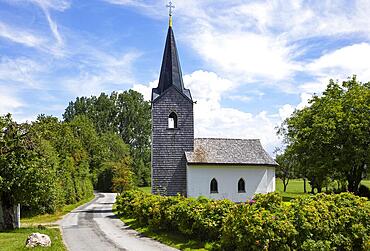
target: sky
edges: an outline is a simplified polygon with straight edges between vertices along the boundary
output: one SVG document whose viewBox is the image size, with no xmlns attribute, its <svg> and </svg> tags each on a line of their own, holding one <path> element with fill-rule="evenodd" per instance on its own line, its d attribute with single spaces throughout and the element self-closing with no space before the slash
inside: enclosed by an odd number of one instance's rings
<svg viewBox="0 0 370 251">
<path fill-rule="evenodd" d="M 178 0 L 174 2 L 173 26 L 182 68 L 185 87 L 190 89 L 194 100 L 195 130 L 195 137 L 258 138 L 270 153 L 282 143 L 276 134 L 276 128 L 296 109 L 303 109 L 313 94 L 321 94 L 330 79 L 342 81 L 355 73 L 360 81 L 370 82 L 370 0 L 269 0 Z M 39 113 L 61 117 L 69 102 L 78 97 L 131 89 L 140 91 L 148 101 L 152 88 L 157 86 L 168 25 L 168 9 L 164 0 L 0 0 L 0 114 L 11 113 L 18 122 L 33 121 Z"/>
</svg>

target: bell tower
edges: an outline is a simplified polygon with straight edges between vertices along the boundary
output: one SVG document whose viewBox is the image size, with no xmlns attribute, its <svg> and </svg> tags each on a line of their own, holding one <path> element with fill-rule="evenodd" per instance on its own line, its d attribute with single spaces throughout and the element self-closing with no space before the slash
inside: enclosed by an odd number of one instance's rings
<svg viewBox="0 0 370 251">
<path fill-rule="evenodd" d="M 170 18 L 158 86 L 157 88 L 152 89 L 152 96 L 151 100 L 152 106 L 152 157 L 151 161 L 152 181 L 152 193 L 155 194 L 173 196 L 178 194 L 187 195 L 186 164 L 185 151 L 193 151 L 194 145 L 194 128 L 193 101 L 191 95 L 190 90 L 184 88 L 181 69 L 174 35 L 172 27 L 172 8 L 174 8 L 171 2 L 168 6 L 170 9 Z"/>
</svg>

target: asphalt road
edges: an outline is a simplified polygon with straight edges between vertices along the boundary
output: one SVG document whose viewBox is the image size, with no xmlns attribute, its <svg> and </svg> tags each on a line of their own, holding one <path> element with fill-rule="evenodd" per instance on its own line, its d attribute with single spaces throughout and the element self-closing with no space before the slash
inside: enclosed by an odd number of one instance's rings
<svg viewBox="0 0 370 251">
<path fill-rule="evenodd" d="M 139 251 L 172 251 L 176 250 L 151 239 L 143 236 L 131 229 L 115 216 L 112 211 L 112 207 L 115 200 L 116 194 L 110 193 L 98 193 L 94 200 L 76 209 L 64 217 L 60 224 L 62 231 L 64 240 L 69 251 L 105 251 L 116 250 Z"/>
</svg>

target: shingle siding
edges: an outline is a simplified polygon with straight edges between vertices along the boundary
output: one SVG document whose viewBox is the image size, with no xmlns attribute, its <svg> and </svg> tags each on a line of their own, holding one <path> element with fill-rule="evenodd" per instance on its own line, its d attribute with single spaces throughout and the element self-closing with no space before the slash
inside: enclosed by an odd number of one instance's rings
<svg viewBox="0 0 370 251">
<path fill-rule="evenodd" d="M 194 145 L 194 129 L 193 102 L 186 97 L 173 87 L 171 87 L 152 103 L 152 193 L 173 196 L 179 193 L 183 195 L 187 195 L 186 186 L 187 188 L 186 173 L 186 164 L 185 151 L 193 151 Z M 178 119 L 178 129 L 168 129 L 168 117 L 171 112 L 176 112 Z"/>
</svg>

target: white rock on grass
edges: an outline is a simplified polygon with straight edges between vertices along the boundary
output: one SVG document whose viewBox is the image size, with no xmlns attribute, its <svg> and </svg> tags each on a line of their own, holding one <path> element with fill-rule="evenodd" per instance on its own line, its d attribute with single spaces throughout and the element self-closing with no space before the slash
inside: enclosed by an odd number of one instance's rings
<svg viewBox="0 0 370 251">
<path fill-rule="evenodd" d="M 49 236 L 44 234 L 37 233 L 33 233 L 29 236 L 28 237 L 26 243 L 26 247 L 30 247 L 32 248 L 38 246 L 46 247 L 50 247 L 51 245 L 51 240 Z"/>
</svg>

